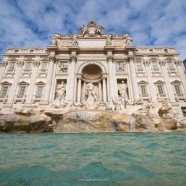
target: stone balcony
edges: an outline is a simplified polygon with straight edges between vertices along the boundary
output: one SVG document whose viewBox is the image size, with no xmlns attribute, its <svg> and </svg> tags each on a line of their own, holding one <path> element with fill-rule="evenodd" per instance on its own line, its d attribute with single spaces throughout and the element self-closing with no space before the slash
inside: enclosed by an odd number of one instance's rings
<svg viewBox="0 0 186 186">
<path fill-rule="evenodd" d="M 38 55 L 44 54 L 46 55 L 47 53 L 45 48 L 10 48 L 6 51 L 5 56 L 8 55 L 33 55 L 33 54 L 35 55 L 40 54 Z"/>
<path fill-rule="evenodd" d="M 8 100 L 8 95 L 4 95 L 6 96 L 0 96 L 0 102 L 3 102 L 5 104 Z"/>
<path fill-rule="evenodd" d="M 25 95 L 22 97 L 18 96 L 20 95 L 15 95 L 14 102 L 15 103 L 20 102 L 25 103 L 26 99 L 26 95 Z"/>
<path fill-rule="evenodd" d="M 179 94 L 174 94 L 175 98 L 175 99 L 177 102 L 181 100 L 186 101 L 186 94 L 181 94 L 177 95 Z"/>
<path fill-rule="evenodd" d="M 34 95 L 32 101 L 33 104 L 37 102 L 41 102 L 43 99 L 43 94 L 42 96 L 36 95 Z"/>
<path fill-rule="evenodd" d="M 151 102 L 152 100 L 151 95 L 149 94 L 141 94 L 139 95 L 141 100 L 146 101 L 147 101 Z"/>
</svg>

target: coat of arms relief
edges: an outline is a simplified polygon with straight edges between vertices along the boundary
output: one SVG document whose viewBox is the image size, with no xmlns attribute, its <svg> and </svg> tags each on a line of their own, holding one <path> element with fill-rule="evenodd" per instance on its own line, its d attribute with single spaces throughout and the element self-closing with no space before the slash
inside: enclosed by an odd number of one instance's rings
<svg viewBox="0 0 186 186">
<path fill-rule="evenodd" d="M 93 21 L 90 21 L 87 26 L 87 27 L 83 25 L 83 27 L 81 27 L 81 31 L 83 36 L 88 37 L 88 36 L 91 37 L 97 36 L 101 36 L 104 28 L 102 27 L 104 26 L 98 25 Z"/>
</svg>

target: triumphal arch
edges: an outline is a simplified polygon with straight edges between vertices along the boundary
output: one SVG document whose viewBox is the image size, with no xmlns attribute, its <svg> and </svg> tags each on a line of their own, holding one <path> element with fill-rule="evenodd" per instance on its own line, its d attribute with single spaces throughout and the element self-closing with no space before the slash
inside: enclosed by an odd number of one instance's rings
<svg viewBox="0 0 186 186">
<path fill-rule="evenodd" d="M 186 112 L 185 101 L 186 84 L 181 62 L 179 58 L 179 54 L 174 47 L 168 46 L 149 46 L 147 47 L 134 45 L 131 36 L 125 33 L 120 35 L 109 33 L 105 33 L 103 26 L 97 24 L 92 20 L 85 26 L 81 26 L 80 33 L 68 35 L 69 34 L 56 33 L 51 36 L 51 45 L 41 48 L 9 48 L 4 55 L 0 75 L 1 90 L 0 95 L 0 105 L 3 110 L 10 112 L 19 107 L 29 108 L 34 107 L 43 108 L 72 109 L 105 109 L 120 110 L 146 103 L 154 105 L 165 101 L 178 113 L 182 115 Z"/>
</svg>

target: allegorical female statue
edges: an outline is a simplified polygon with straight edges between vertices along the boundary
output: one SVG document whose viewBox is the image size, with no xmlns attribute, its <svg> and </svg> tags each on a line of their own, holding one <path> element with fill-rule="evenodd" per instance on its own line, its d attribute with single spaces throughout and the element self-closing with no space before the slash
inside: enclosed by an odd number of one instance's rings
<svg viewBox="0 0 186 186">
<path fill-rule="evenodd" d="M 85 100 L 89 103 L 94 103 L 96 101 L 96 97 L 95 88 L 92 82 L 88 82 L 90 83 L 86 84 L 85 91 L 85 95 L 87 96 L 87 100 Z"/>
<path fill-rule="evenodd" d="M 119 93 L 119 97 L 120 97 L 126 101 L 128 100 L 127 88 L 127 84 L 123 83 L 125 82 L 123 80 L 122 83 L 119 87 L 118 91 Z"/>
</svg>

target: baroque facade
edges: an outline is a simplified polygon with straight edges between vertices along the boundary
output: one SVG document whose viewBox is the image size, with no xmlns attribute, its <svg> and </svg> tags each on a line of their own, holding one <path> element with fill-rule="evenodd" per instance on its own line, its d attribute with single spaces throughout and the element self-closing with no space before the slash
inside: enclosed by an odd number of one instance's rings
<svg viewBox="0 0 186 186">
<path fill-rule="evenodd" d="M 103 33 L 103 27 L 90 20 L 87 26 L 82 26 L 80 34 L 69 35 L 65 35 L 57 33 L 51 37 L 51 45 L 43 48 L 9 48 L 4 55 L 0 72 L 0 81 L 1 85 L 0 98 L 0 108 L 6 112 L 13 112 L 17 107 L 28 108 L 38 107 L 44 109 L 49 107 L 64 108 L 70 105 L 76 107 L 79 105 L 83 105 L 90 109 L 110 107 L 113 105 L 118 110 L 146 103 L 154 104 L 166 101 L 182 118 L 186 109 L 186 83 L 182 64 L 179 58 L 179 54 L 174 47 L 156 47 L 152 46 L 148 47 L 134 46 L 132 43 L 132 38 L 127 34 L 122 35 L 106 34 Z"/>
</svg>

